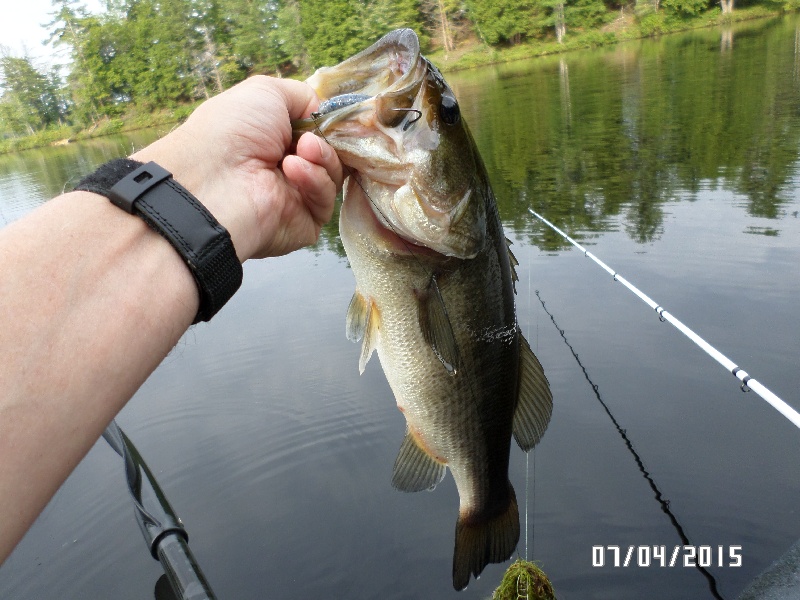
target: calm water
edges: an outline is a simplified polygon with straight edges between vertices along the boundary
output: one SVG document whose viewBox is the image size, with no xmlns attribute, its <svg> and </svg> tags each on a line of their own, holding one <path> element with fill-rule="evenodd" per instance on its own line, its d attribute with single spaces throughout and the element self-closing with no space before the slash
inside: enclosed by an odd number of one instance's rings
<svg viewBox="0 0 800 600">
<path fill-rule="evenodd" d="M 800 193 L 800 21 L 794 17 L 738 26 L 732 31 L 711 30 L 449 76 L 487 164 L 519 262 L 518 309 L 520 324 L 546 369 L 556 405 L 545 440 L 528 457 L 513 447 L 511 477 L 529 526 L 517 549 L 544 566 L 561 599 L 713 598 L 708 578 L 694 568 L 591 567 L 593 545 L 679 545 L 742 546 L 742 567 L 710 567 L 720 597 L 731 598 L 800 536 L 800 432 L 753 393 L 741 393 L 736 380 L 599 268 L 527 215 L 527 206 L 544 213 L 789 403 L 800 409 Z M 488 598 L 506 566 L 491 566 L 461 594 L 452 591 L 450 573 L 458 496 L 450 476 L 433 493 L 403 494 L 390 488 L 392 465 L 405 428 L 377 359 L 358 377 L 358 347 L 344 339 L 344 317 L 354 284 L 332 223 L 317 248 L 245 266 L 245 286 L 213 322 L 192 328 L 117 419 L 145 456 L 189 530 L 192 546 L 219 598 Z M 1 598 L 151 598 L 161 568 L 147 553 L 134 520 L 118 457 L 101 441 L 75 471 L 0 572 Z M 150 141 L 158 132 L 0 158 L 0 224 L 16 219 L 98 164 Z"/>
</svg>

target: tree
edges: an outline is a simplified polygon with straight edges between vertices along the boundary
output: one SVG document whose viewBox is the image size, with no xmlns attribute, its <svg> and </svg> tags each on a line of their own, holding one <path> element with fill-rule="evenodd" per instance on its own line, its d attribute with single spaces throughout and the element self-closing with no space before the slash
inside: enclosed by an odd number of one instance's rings
<svg viewBox="0 0 800 600">
<path fill-rule="evenodd" d="M 277 46 L 281 48 L 283 53 L 297 70 L 304 72 L 310 70 L 310 63 L 301 26 L 301 14 L 299 0 L 285 0 L 278 10 L 277 15 L 276 29 L 273 33 Z"/>
<path fill-rule="evenodd" d="M 691 17 L 698 15 L 708 8 L 708 0 L 662 0 L 664 8 L 681 16 Z M 721 0 L 723 7 L 723 13 L 725 10 L 725 4 L 726 0 Z M 732 10 L 733 0 L 729 0 L 730 4 L 730 10 Z"/>
<path fill-rule="evenodd" d="M 171 105 L 191 99 L 198 82 L 197 74 L 193 70 L 193 59 L 203 44 L 202 34 L 193 26 L 190 0 L 127 0 L 121 7 L 120 17 L 108 23 L 117 51 L 111 66 L 117 80 L 133 103 L 147 107 L 158 107 Z"/>
<path fill-rule="evenodd" d="M 13 57 L 4 48 L 0 60 L 0 87 L 4 88 L 0 101 L 0 108 L 5 129 L 17 134 L 30 133 L 61 121 L 66 115 L 68 108 L 59 91 L 59 83 L 56 71 L 45 74 L 34 66 L 30 57 Z"/>
<path fill-rule="evenodd" d="M 457 44 L 460 39 L 472 34 L 472 24 L 467 17 L 463 4 L 460 0 L 421 0 L 419 9 L 423 24 L 423 29 L 445 52 L 445 56 L 449 52 L 455 50 Z"/>
<path fill-rule="evenodd" d="M 565 23 L 572 29 L 586 29 L 598 27 L 612 18 L 612 13 L 609 12 L 602 0 L 569 0 L 565 6 L 564 15 Z"/>
<path fill-rule="evenodd" d="M 478 33 L 485 43 L 492 45 L 503 43 L 518 43 L 535 31 L 536 27 L 535 23 L 541 15 L 541 10 L 529 0 L 467 0 L 468 13 L 475 26 Z"/>
<path fill-rule="evenodd" d="M 401 27 L 411 27 L 421 34 L 422 22 L 418 0 L 315 0 L 304 0 L 300 5 L 301 29 L 307 45 L 309 59 L 313 67 L 336 64 L 365 48 L 393 29 Z M 424 34 L 420 36 L 423 47 L 428 39 Z"/>
<path fill-rule="evenodd" d="M 46 27 L 51 29 L 48 42 L 56 46 L 68 46 L 71 52 L 72 66 L 67 79 L 71 99 L 75 109 L 73 116 L 80 123 L 95 122 L 100 116 L 100 107 L 107 99 L 104 85 L 98 81 L 98 76 L 102 71 L 98 71 L 104 62 L 97 52 L 103 45 L 98 32 L 100 23 L 97 19 L 88 15 L 84 6 L 78 4 L 76 0 L 52 0 L 56 11 L 50 15 L 54 18 Z"/>
</svg>

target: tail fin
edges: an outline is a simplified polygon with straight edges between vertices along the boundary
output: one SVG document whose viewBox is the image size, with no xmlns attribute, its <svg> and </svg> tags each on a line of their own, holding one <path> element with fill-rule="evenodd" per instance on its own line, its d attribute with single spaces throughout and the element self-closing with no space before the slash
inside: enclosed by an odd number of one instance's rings
<svg viewBox="0 0 800 600">
<path fill-rule="evenodd" d="M 456 526 L 454 556 L 453 561 L 453 587 L 457 590 L 462 590 L 468 585 L 471 574 L 478 577 L 488 563 L 498 563 L 507 560 L 515 550 L 520 534 L 518 507 L 513 488 L 509 482 L 509 504 L 507 510 L 488 519 L 478 521 L 460 516 Z"/>
</svg>

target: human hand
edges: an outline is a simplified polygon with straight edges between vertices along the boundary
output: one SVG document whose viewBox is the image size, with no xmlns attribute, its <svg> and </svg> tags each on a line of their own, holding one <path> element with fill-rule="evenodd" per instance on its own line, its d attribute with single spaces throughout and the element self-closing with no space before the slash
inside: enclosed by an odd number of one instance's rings
<svg viewBox="0 0 800 600">
<path fill-rule="evenodd" d="M 256 75 L 200 105 L 186 122 L 163 138 L 130 156 L 142 162 L 154 161 L 173 173 L 174 178 L 196 196 L 230 233 L 240 261 L 250 258 L 282 255 L 315 242 L 322 226 L 332 215 L 336 193 L 342 186 L 342 167 L 334 150 L 324 141 L 307 132 L 300 138 L 293 154 L 291 121 L 307 116 L 317 108 L 319 101 L 312 88 L 301 82 Z"/>
</svg>

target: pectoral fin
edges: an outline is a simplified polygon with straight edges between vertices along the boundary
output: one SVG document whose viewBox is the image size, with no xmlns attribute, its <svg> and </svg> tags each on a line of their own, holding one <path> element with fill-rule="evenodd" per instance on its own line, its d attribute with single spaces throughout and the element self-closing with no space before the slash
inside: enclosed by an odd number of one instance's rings
<svg viewBox="0 0 800 600">
<path fill-rule="evenodd" d="M 455 375 L 460 366 L 460 358 L 454 333 L 447 312 L 445 304 L 440 292 L 435 276 L 432 276 L 429 284 L 425 291 L 418 294 L 419 312 L 419 323 L 424 339 L 431 347 L 437 357 L 451 375 Z"/>
<path fill-rule="evenodd" d="M 392 483 L 393 487 L 403 492 L 413 492 L 433 489 L 443 478 L 446 470 L 445 465 L 437 461 L 422 449 L 409 430 L 405 437 L 395 462 Z"/>
<path fill-rule="evenodd" d="M 356 290 L 349 305 L 346 318 L 346 335 L 348 340 L 355 343 L 362 339 L 367 326 L 370 308 L 367 300 Z"/>
<path fill-rule="evenodd" d="M 359 371 L 362 375 L 366 365 L 370 358 L 375 347 L 375 340 L 378 318 L 376 309 L 372 301 L 364 298 L 357 290 L 353 296 L 347 311 L 346 324 L 346 337 L 353 342 L 357 342 L 363 339 L 361 356 L 359 362 Z"/>
<path fill-rule="evenodd" d="M 553 406 L 552 395 L 541 364 L 534 354 L 525 338 L 520 333 L 519 371 L 518 380 L 518 399 L 513 421 L 513 435 L 521 449 L 527 452 L 539 442 L 545 431 L 550 421 Z"/>
</svg>

